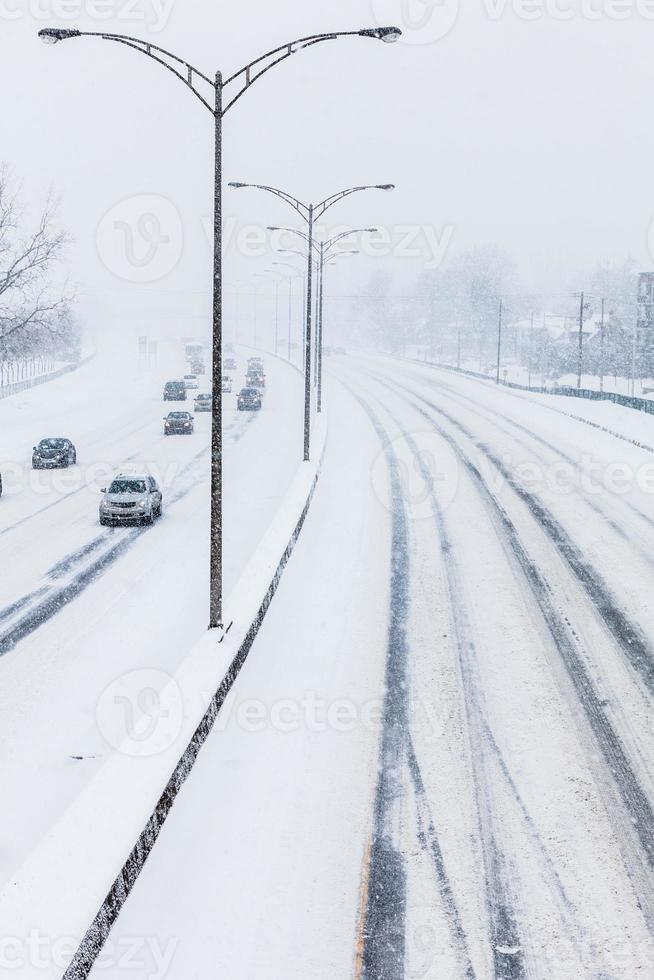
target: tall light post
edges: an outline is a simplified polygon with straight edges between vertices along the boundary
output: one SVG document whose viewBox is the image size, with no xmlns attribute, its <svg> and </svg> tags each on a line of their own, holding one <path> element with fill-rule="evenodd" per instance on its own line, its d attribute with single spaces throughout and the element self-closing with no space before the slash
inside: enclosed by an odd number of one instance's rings
<svg viewBox="0 0 654 980">
<path fill-rule="evenodd" d="M 287 350 L 287 360 L 291 363 L 292 327 L 292 310 L 293 288 L 293 282 L 298 279 L 304 280 L 303 273 L 298 272 L 297 268 L 290 263 L 273 261 L 272 265 L 291 269 L 295 274 L 291 276 L 286 273 L 285 277 L 288 283 L 288 327 Z"/>
<path fill-rule="evenodd" d="M 388 191 L 395 189 L 393 184 L 359 185 L 337 192 L 316 205 L 304 203 L 287 192 L 271 186 L 237 181 L 228 183 L 230 187 L 237 189 L 249 188 L 263 190 L 280 198 L 295 210 L 307 225 L 307 300 L 305 346 L 305 394 L 304 417 L 304 460 L 308 461 L 310 456 L 311 410 L 311 345 L 312 323 L 312 277 L 314 241 L 314 224 L 334 205 L 352 194 L 373 189 Z"/>
<path fill-rule="evenodd" d="M 318 315 L 318 324 L 316 348 L 317 352 L 316 362 L 317 412 L 321 412 L 322 406 L 322 369 L 323 347 L 323 290 L 324 268 L 330 256 L 335 257 L 334 251 L 338 242 L 354 235 L 379 232 L 377 227 L 368 227 L 348 230 L 322 241 L 311 243 L 318 256 L 319 288 Z M 309 245 L 309 237 L 304 232 L 285 226 L 268 226 L 268 231 L 284 231 L 300 237 Z M 354 248 L 354 250 L 340 251 L 335 254 L 353 254 L 360 251 Z M 279 249 L 285 253 L 303 254 L 293 249 Z"/>
<path fill-rule="evenodd" d="M 323 349 L 323 297 L 324 271 L 327 266 L 335 263 L 340 256 L 347 255 L 360 254 L 360 249 L 355 249 L 345 250 L 340 252 L 325 259 L 324 254 L 324 250 L 321 244 L 319 308 L 318 319 L 318 357 L 317 380 L 317 411 L 319 414 L 322 410 L 322 371 Z"/>
<path fill-rule="evenodd" d="M 262 273 L 256 273 L 254 277 L 268 279 L 272 276 L 277 278 L 272 279 L 274 290 L 274 353 L 277 354 L 278 348 L 279 308 L 279 285 L 280 279 L 277 270 L 270 268 L 265 268 Z"/>
<path fill-rule="evenodd" d="M 214 391 L 220 392 L 222 384 L 222 228 L 223 220 L 222 197 L 223 120 L 226 114 L 249 88 L 262 76 L 294 54 L 316 44 L 346 37 L 365 37 L 389 43 L 397 41 L 402 32 L 399 28 L 390 26 L 312 35 L 282 45 L 257 58 L 225 79 L 221 71 L 217 71 L 213 79 L 196 69 L 187 61 L 156 45 L 130 36 L 98 31 L 81 31 L 76 29 L 46 28 L 39 31 L 39 36 L 45 43 L 52 44 L 73 38 L 90 37 L 119 43 L 145 55 L 169 71 L 188 87 L 214 118 L 214 168 L 213 173 L 214 219 L 212 371 Z M 222 405 L 220 396 L 212 401 L 211 468 L 210 588 L 209 628 L 222 627 L 223 555 L 222 498 Z"/>
</svg>

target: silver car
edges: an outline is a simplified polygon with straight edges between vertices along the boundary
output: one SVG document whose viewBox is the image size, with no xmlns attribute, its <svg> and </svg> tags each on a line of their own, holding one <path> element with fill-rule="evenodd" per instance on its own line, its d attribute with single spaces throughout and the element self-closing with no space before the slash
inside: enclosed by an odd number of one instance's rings
<svg viewBox="0 0 654 980">
<path fill-rule="evenodd" d="M 115 477 L 108 489 L 102 489 L 103 498 L 100 504 L 99 513 L 100 525 L 107 526 L 138 524 L 152 524 L 155 518 L 160 517 L 162 513 L 162 493 L 153 477 L 146 475 L 121 474 Z"/>
</svg>

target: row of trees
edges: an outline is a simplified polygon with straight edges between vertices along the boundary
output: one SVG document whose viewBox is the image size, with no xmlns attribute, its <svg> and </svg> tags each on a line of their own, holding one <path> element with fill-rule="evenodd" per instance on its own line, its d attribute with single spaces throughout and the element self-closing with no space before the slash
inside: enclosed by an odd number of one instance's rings
<svg viewBox="0 0 654 980">
<path fill-rule="evenodd" d="M 357 306 L 357 319 L 366 326 L 359 337 L 380 349 L 401 353 L 411 352 L 451 364 L 458 364 L 483 372 L 495 371 L 501 300 L 502 304 L 502 364 L 519 365 L 544 381 L 577 372 L 580 296 L 572 290 L 557 294 L 530 295 L 525 292 L 512 257 L 497 245 L 484 245 L 460 252 L 437 270 L 423 273 L 411 288 L 398 288 L 383 274 L 374 275 Z M 637 309 L 638 269 L 632 259 L 621 264 L 598 266 L 590 279 L 583 309 L 583 367 L 585 373 L 630 377 L 634 361 L 634 344 Z M 637 340 L 635 363 L 637 377 L 654 377 L 654 351 L 641 335 Z M 602 301 L 604 306 L 604 330 L 600 328 Z"/>
<path fill-rule="evenodd" d="M 57 227 L 54 202 L 50 198 L 31 228 L 18 195 L 12 188 L 6 167 L 0 167 L 0 386 L 47 371 L 55 360 L 71 361 L 79 358 L 79 331 L 72 312 L 70 291 L 61 282 L 61 266 L 67 243 L 67 236 Z"/>
</svg>

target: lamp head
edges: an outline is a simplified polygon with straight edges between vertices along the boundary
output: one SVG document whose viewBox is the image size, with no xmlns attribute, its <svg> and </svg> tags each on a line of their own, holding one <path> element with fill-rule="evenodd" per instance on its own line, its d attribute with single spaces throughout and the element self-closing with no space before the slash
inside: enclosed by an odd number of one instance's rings
<svg viewBox="0 0 654 980">
<path fill-rule="evenodd" d="M 369 37 L 380 40 L 386 43 L 393 43 L 399 40 L 402 34 L 401 28 L 393 26 L 383 27 L 363 29 L 358 32 L 361 37 Z"/>
<path fill-rule="evenodd" d="M 390 191 L 395 189 L 395 185 L 393 184 L 379 184 L 381 185 L 376 185 L 376 189 L 378 189 L 386 191 Z"/>
<path fill-rule="evenodd" d="M 248 184 L 244 182 L 234 181 L 230 181 L 228 184 L 229 187 L 234 188 L 244 188 L 249 186 Z"/>
<path fill-rule="evenodd" d="M 39 38 L 46 44 L 53 44 L 66 39 L 81 36 L 81 31 L 74 29 L 52 28 L 43 28 L 38 33 Z"/>
</svg>

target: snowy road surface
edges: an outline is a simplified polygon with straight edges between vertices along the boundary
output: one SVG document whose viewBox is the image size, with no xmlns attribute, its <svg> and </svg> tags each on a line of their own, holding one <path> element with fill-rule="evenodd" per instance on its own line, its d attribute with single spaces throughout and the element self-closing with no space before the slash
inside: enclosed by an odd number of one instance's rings
<svg viewBox="0 0 654 980">
<path fill-rule="evenodd" d="M 154 689 L 164 684 L 206 627 L 208 598 L 209 414 L 197 414 L 192 437 L 163 437 L 163 417 L 170 408 L 193 408 L 193 403 L 163 403 L 162 383 L 187 371 L 180 345 L 160 344 L 159 367 L 143 370 L 119 349 L 102 350 L 91 363 L 64 378 L 0 402 L 0 466 L 5 488 L 0 501 L 0 764 L 3 775 L 3 797 L 13 802 L 0 813 L 0 882 L 14 871 L 115 747 L 104 741 L 95 713 L 103 695 L 127 672 L 144 671 Z M 235 409 L 236 392 L 242 383 L 247 351 L 239 352 L 233 396 L 225 395 L 225 589 L 229 591 L 266 530 L 302 456 L 301 377 L 296 371 L 268 357 L 268 391 L 262 413 L 238 413 Z M 100 528 L 98 521 L 99 491 L 118 469 L 149 470 L 162 482 L 165 514 L 152 528 Z M 55 435 L 69 436 L 77 446 L 79 465 L 68 470 L 31 471 L 31 447 L 42 437 Z"/>
<path fill-rule="evenodd" d="M 654 456 L 628 439 L 654 444 L 653 422 L 612 406 L 572 406 L 569 399 L 528 398 L 440 371 L 382 358 L 333 359 L 329 390 L 330 433 L 323 473 L 301 539 L 247 664 L 93 971 L 93 977 L 145 977 L 313 978 L 606 980 L 654 977 L 654 814 L 652 693 Z"/>
</svg>

